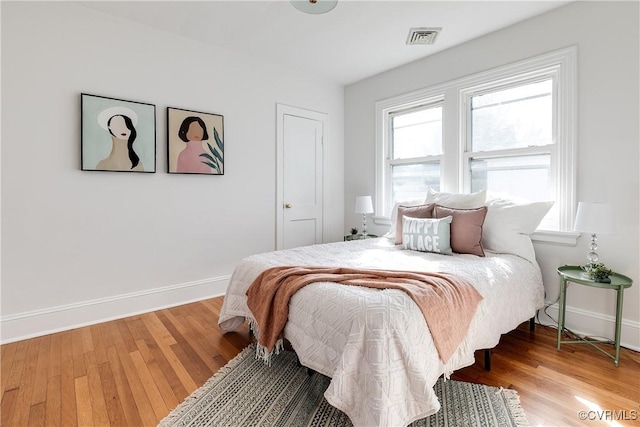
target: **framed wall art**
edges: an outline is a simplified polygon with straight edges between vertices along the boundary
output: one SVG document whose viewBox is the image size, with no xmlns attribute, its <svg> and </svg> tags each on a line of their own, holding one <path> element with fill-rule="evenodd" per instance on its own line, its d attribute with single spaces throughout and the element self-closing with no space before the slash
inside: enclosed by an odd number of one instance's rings
<svg viewBox="0 0 640 427">
<path fill-rule="evenodd" d="M 154 173 L 156 165 L 156 128 L 155 105 L 144 103 L 87 94 L 82 93 L 81 98 L 81 170 L 107 171 L 146 172 Z"/>
<path fill-rule="evenodd" d="M 191 174 L 224 175 L 224 128 L 222 115 L 185 110 L 176 108 L 168 107 L 167 112 L 168 173 Z"/>
</svg>

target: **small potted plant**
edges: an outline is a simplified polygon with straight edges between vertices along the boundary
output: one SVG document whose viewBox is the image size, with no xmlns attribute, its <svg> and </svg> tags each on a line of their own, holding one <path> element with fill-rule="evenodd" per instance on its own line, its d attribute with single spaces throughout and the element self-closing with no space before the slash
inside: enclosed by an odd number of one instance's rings
<svg viewBox="0 0 640 427">
<path fill-rule="evenodd" d="M 595 263 L 591 264 L 588 264 L 583 267 L 589 278 L 597 282 L 604 283 L 611 283 L 609 276 L 612 272 L 612 270 L 608 268 L 602 263 Z"/>
<path fill-rule="evenodd" d="M 350 230 L 352 236 L 353 236 L 357 235 L 358 231 L 358 229 L 354 227 Z"/>
</svg>

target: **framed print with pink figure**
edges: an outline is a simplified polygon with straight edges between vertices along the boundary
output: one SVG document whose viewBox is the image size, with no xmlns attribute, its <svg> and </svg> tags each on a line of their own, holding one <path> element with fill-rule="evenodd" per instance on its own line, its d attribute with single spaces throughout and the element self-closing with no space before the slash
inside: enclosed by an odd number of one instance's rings
<svg viewBox="0 0 640 427">
<path fill-rule="evenodd" d="M 224 128 L 222 115 L 199 112 L 168 107 L 167 112 L 168 173 L 188 174 L 224 175 Z"/>
<path fill-rule="evenodd" d="M 155 105 L 81 93 L 81 170 L 136 172 L 155 172 L 156 158 L 156 146 Z"/>
</svg>

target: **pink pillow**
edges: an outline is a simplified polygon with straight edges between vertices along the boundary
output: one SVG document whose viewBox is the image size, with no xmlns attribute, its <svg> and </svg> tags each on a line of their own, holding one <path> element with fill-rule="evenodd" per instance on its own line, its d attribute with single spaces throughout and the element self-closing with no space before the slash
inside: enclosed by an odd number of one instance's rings
<svg viewBox="0 0 640 427">
<path fill-rule="evenodd" d="M 410 206 L 405 206 L 401 205 L 398 207 L 398 211 L 396 223 L 396 229 L 395 244 L 397 245 L 402 244 L 402 227 L 403 223 L 402 220 L 403 216 L 406 216 L 414 218 L 433 218 L 433 214 L 434 204 L 426 204 L 428 205 Z"/>
<path fill-rule="evenodd" d="M 459 209 L 449 208 L 438 205 L 434 207 L 434 218 L 442 218 L 448 216 L 452 216 L 453 220 L 451 224 L 451 245 L 453 252 L 464 254 L 471 254 L 483 257 L 485 256 L 481 241 L 482 239 L 482 230 L 487 211 L 487 207 L 484 206 L 476 209 Z"/>
</svg>

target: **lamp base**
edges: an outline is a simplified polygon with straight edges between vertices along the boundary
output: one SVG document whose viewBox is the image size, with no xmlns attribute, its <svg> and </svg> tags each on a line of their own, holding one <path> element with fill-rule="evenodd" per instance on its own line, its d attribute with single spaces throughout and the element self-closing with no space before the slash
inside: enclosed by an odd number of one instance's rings
<svg viewBox="0 0 640 427">
<path fill-rule="evenodd" d="M 598 249 L 597 242 L 597 237 L 595 233 L 594 232 L 591 236 L 590 246 L 590 250 L 587 255 L 587 258 L 589 262 L 586 266 L 593 266 L 598 261 L 599 257 L 596 251 Z"/>
<path fill-rule="evenodd" d="M 363 231 L 362 233 L 363 239 L 366 239 L 367 233 L 366 222 L 366 214 L 362 214 L 363 218 Z"/>
</svg>

